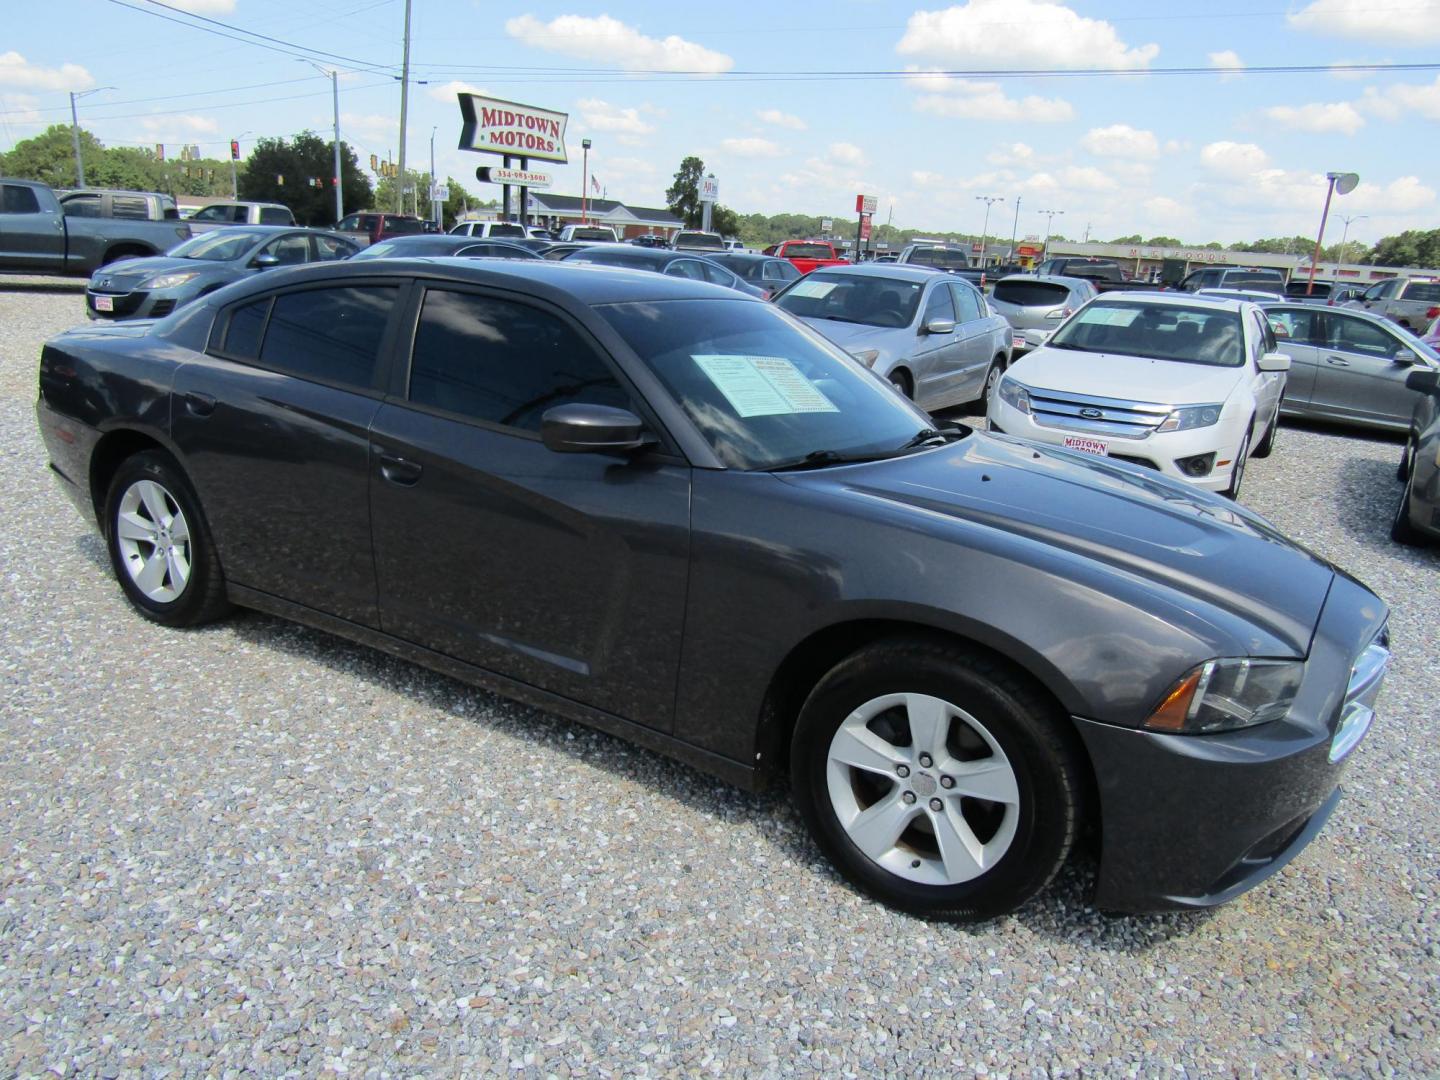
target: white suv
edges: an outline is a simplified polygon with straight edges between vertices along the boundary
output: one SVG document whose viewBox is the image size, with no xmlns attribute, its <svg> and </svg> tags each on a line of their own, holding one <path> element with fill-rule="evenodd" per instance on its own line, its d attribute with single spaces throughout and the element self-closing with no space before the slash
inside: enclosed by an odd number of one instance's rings
<svg viewBox="0 0 1440 1080">
<path fill-rule="evenodd" d="M 1251 302 L 1163 293 L 1100 294 L 1071 316 L 1043 345 L 1016 362 L 1004 374 L 986 408 L 992 430 L 1148 467 L 1166 476 L 1236 497 L 1249 456 L 1266 457 L 1272 449 L 1290 358 L 1278 351 L 1274 332 L 1259 308 Z"/>
<path fill-rule="evenodd" d="M 453 235 L 464 235 L 479 238 L 497 238 L 522 239 L 527 237 L 527 228 L 519 223 L 496 221 L 469 221 L 456 224 L 449 232 Z"/>
</svg>

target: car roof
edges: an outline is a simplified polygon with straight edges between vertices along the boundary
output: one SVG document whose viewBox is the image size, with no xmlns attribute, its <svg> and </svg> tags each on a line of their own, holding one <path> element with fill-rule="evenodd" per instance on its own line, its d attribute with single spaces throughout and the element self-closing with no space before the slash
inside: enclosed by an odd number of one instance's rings
<svg viewBox="0 0 1440 1080">
<path fill-rule="evenodd" d="M 1251 302 L 1216 296 L 1207 296 L 1194 293 L 1166 290 L 1141 290 L 1124 293 L 1101 293 L 1093 302 L 1102 300 L 1108 303 L 1130 304 L 1163 302 L 1171 305 L 1202 309 L 1240 311 L 1243 304 Z"/>
<path fill-rule="evenodd" d="M 276 269 L 251 277 L 226 294 L 227 300 L 264 292 L 281 285 L 382 277 L 404 280 L 421 279 L 492 286 L 559 302 L 571 299 L 586 305 L 684 299 L 731 299 L 743 302 L 765 303 L 758 298 L 726 287 L 647 271 L 544 260 L 479 260 L 460 257 L 425 257 L 417 256 L 352 262 L 347 260 Z"/>
<path fill-rule="evenodd" d="M 913 267 L 905 264 L 887 263 L 882 265 L 866 264 L 819 267 L 809 275 L 837 275 L 849 277 L 873 277 L 921 283 L 950 276 L 929 267 Z"/>
<path fill-rule="evenodd" d="M 722 252 L 715 252 L 713 256 L 730 261 L 739 261 L 743 263 L 784 263 L 791 266 L 789 260 L 760 253 L 736 251 L 731 250 Z"/>
<path fill-rule="evenodd" d="M 629 263 L 649 262 L 658 265 L 663 265 L 682 259 L 702 258 L 707 252 L 700 250 L 677 250 L 658 248 L 647 248 L 635 245 L 590 244 L 582 249 L 586 255 L 611 256 Z M 584 259 L 576 258 L 577 263 Z"/>
<path fill-rule="evenodd" d="M 1073 276 L 1045 274 L 1031 274 L 1021 273 L 1007 275 L 998 279 L 995 283 L 1015 281 L 1033 281 L 1062 284 L 1073 287 L 1078 286 L 1093 288 L 1093 279 Z"/>
</svg>

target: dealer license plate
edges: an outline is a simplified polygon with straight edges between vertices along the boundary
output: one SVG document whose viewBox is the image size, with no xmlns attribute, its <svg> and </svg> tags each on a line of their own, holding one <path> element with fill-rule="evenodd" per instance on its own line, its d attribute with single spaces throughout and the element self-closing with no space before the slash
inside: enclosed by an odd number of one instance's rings
<svg viewBox="0 0 1440 1080">
<path fill-rule="evenodd" d="M 1087 437 L 1075 436 L 1065 436 L 1063 444 L 1065 448 L 1074 450 L 1098 456 L 1108 456 L 1108 445 L 1106 441 Z"/>
<path fill-rule="evenodd" d="M 112 312 L 114 309 L 114 301 L 113 297 L 105 296 L 95 296 L 95 306 L 97 311 Z"/>
</svg>

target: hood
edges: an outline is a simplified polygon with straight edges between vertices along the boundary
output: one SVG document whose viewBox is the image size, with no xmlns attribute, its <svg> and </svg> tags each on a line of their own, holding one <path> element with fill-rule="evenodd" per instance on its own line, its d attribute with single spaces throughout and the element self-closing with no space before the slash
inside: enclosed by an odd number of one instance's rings
<svg viewBox="0 0 1440 1080">
<path fill-rule="evenodd" d="M 906 331 L 903 327 L 882 327 L 865 324 L 851 323 L 822 318 L 804 317 L 802 321 L 833 342 L 849 351 L 856 351 L 873 348 L 883 351 L 896 333 Z"/>
<path fill-rule="evenodd" d="M 916 511 L 918 528 L 932 527 L 936 514 L 978 530 L 993 530 L 1062 550 L 1129 579 L 1138 576 L 1227 612 L 1293 650 L 1295 656 L 1305 655 L 1334 575 L 1333 568 L 1278 532 L 1265 519 L 1228 500 L 1142 470 L 1069 453 L 1002 435 L 979 432 L 936 450 L 866 464 L 782 475 L 789 483 L 832 486 L 840 496 L 880 500 Z M 1265 639 L 1251 634 L 1249 649 L 1267 651 Z"/>
<path fill-rule="evenodd" d="M 1038 389 L 1088 396 L 1177 405 L 1226 401 L 1245 371 L 1243 367 L 1223 367 L 1118 354 L 1098 353 L 1053 348 L 1047 345 L 1038 348 L 1013 365 L 1007 373 L 1023 384 Z"/>
<path fill-rule="evenodd" d="M 202 271 L 219 264 L 201 260 L 161 256 L 153 256 L 119 260 L 95 271 L 91 277 L 92 288 L 108 279 L 111 284 L 99 286 L 103 288 L 133 287 L 138 282 L 168 271 Z"/>
</svg>

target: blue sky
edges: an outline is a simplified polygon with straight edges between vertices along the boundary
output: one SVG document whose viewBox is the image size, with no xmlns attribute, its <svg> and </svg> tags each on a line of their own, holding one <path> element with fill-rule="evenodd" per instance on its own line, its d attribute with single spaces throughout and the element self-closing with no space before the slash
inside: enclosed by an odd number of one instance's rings
<svg viewBox="0 0 1440 1080">
<path fill-rule="evenodd" d="M 990 231 L 1008 235 L 1019 198 L 1019 235 L 1044 233 L 1044 210 L 1064 211 L 1053 227 L 1069 237 L 1172 234 L 1192 243 L 1314 232 L 1329 170 L 1358 172 L 1362 184 L 1336 203 L 1326 240 L 1337 241 L 1347 214 L 1350 238 L 1369 242 L 1402 229 L 1438 226 L 1440 70 L 1336 71 L 1335 64 L 1425 64 L 1440 56 L 1440 0 L 1214 0 L 1204 4 L 1129 0 L 972 0 L 954 5 L 845 0 L 690 5 L 570 0 L 502 5 L 465 0 L 414 0 L 409 135 L 410 162 L 427 167 L 433 129 L 438 167 L 486 198 L 499 190 L 473 180 L 474 168 L 499 159 L 455 150 L 461 119 L 454 92 L 462 87 L 569 113 L 570 166 L 552 166 L 558 192 L 579 194 L 581 137 L 592 138 L 591 171 L 613 199 L 658 206 L 682 156 L 696 153 L 719 178 L 722 202 L 743 213 L 793 211 L 851 217 L 857 191 L 879 196 L 879 218 L 908 228 L 980 230 L 986 195 L 1004 198 L 990 213 Z M 288 50 L 341 69 L 342 134 L 364 162 L 397 148 L 403 0 L 69 0 L 63 17 L 8 20 L 0 54 L 0 148 L 70 118 L 67 91 L 111 87 L 81 99 L 82 123 L 108 144 L 199 143 L 209 155 L 222 156 L 230 139 L 331 130 L 330 81 Z M 1233 68 L 1318 65 L 1323 71 L 1262 74 Z M 217 35 L 268 35 L 271 49 Z M 1046 71 L 1053 75 L 1005 77 L 1001 71 Z M 1203 69 L 1192 75 L 1164 74 L 1166 68 Z"/>
</svg>

